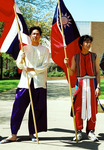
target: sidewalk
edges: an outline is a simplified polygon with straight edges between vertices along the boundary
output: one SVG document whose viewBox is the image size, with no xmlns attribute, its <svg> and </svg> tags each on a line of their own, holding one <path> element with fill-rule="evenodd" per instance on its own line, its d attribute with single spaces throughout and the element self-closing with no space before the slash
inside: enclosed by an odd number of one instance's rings
<svg viewBox="0 0 104 150">
<path fill-rule="evenodd" d="M 73 118 L 71 117 L 70 116 L 70 109 L 71 105 L 69 93 L 68 84 L 66 80 L 48 80 L 47 89 L 47 99 L 48 123 L 48 130 L 47 132 L 43 132 L 38 134 L 39 140 L 39 144 L 31 142 L 28 137 L 28 108 L 27 110 L 23 121 L 20 129 L 18 133 L 18 141 L 13 143 L 4 144 L 0 144 L 0 150 L 29 150 L 79 150 L 85 150 L 83 149 L 92 150 L 104 150 L 104 113 L 99 113 L 97 114 L 97 118 L 96 131 L 95 132 L 98 138 L 99 138 L 99 142 L 95 143 L 92 142 L 88 140 L 86 135 L 85 132 L 85 126 L 86 122 L 84 122 L 83 136 L 83 140 L 81 142 L 77 143 L 72 141 L 73 137 L 75 133 L 74 128 Z M 12 134 L 10 132 L 10 118 L 12 110 L 12 106 L 14 101 L 15 93 L 15 89 L 14 89 L 7 92 L 4 92 L 0 94 L 0 140 L 5 139 L 8 135 Z"/>
</svg>

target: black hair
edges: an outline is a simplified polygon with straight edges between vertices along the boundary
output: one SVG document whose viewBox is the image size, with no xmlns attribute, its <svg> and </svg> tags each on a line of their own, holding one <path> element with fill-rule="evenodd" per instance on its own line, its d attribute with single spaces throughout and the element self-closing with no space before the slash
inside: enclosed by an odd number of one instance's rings
<svg viewBox="0 0 104 150">
<path fill-rule="evenodd" d="M 35 26 L 31 27 L 29 31 L 29 35 L 31 35 L 32 31 L 36 29 L 37 30 L 40 32 L 40 36 L 42 33 L 42 31 L 40 27 L 38 26 Z"/>
<path fill-rule="evenodd" d="M 84 35 L 80 37 L 78 43 L 81 50 L 82 50 L 81 44 L 82 46 L 83 44 L 83 42 L 89 40 L 92 42 L 93 41 L 93 37 L 88 35 Z"/>
</svg>

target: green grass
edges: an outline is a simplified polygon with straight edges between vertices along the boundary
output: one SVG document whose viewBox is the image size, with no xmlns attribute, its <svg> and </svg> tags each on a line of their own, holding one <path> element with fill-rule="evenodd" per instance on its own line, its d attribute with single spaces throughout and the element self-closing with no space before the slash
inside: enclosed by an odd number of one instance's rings
<svg viewBox="0 0 104 150">
<path fill-rule="evenodd" d="M 0 92 L 6 91 L 11 89 L 16 88 L 19 82 L 20 81 L 15 79 L 13 80 L 0 80 Z"/>
<path fill-rule="evenodd" d="M 0 80 L 0 92 L 6 91 L 11 89 L 16 88 L 19 82 L 19 79 L 15 80 L 17 79 L 13 80 Z M 104 78 L 102 78 L 101 81 L 101 96 L 100 94 L 99 99 L 104 99 Z"/>
<path fill-rule="evenodd" d="M 101 96 L 100 94 L 99 99 L 104 99 L 104 78 L 102 79 L 101 80 Z"/>
</svg>

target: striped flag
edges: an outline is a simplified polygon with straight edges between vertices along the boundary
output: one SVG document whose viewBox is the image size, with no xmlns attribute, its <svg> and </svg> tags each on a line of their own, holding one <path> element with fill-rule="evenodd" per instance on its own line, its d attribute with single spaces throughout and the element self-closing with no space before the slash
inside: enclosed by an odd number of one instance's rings
<svg viewBox="0 0 104 150">
<path fill-rule="evenodd" d="M 20 50 L 19 41 L 18 30 L 17 23 L 14 11 L 14 6 L 15 4 L 17 16 L 18 18 L 19 26 L 21 34 L 23 45 L 27 45 L 32 43 L 31 42 L 28 31 L 26 24 L 22 15 L 19 9 L 15 3 L 14 2 L 14 0 L 0 0 L 0 21 L 3 22 L 4 22 L 4 28 L 2 34 L 0 38 L 0 52 L 2 52 L 12 54 L 13 57 L 16 61 L 19 52 Z"/>
</svg>

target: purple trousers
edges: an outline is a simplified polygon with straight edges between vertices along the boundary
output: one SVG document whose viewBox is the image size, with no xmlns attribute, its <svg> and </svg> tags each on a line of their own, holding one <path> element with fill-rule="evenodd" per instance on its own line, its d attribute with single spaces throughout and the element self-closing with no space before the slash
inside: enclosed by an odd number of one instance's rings
<svg viewBox="0 0 104 150">
<path fill-rule="evenodd" d="M 46 131 L 47 131 L 47 90 L 43 88 L 39 88 L 35 89 L 33 83 L 33 79 L 32 79 L 30 84 L 32 96 L 34 109 L 36 121 L 37 128 L 37 132 Z M 11 118 L 11 130 L 12 134 L 17 134 L 18 131 L 20 127 L 23 117 L 25 113 L 26 109 L 30 103 L 29 90 L 24 88 L 17 88 L 16 92 L 15 99 L 13 106 L 13 108 Z M 31 107 L 31 104 L 30 106 L 29 115 L 28 124 L 29 134 L 34 134 L 35 132 L 33 118 Z"/>
</svg>

